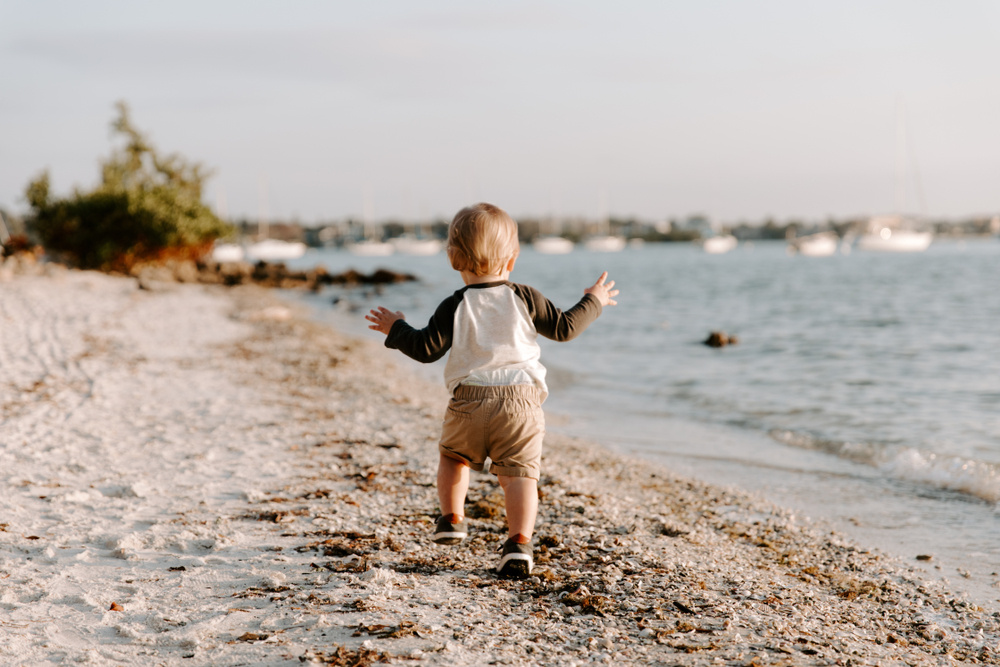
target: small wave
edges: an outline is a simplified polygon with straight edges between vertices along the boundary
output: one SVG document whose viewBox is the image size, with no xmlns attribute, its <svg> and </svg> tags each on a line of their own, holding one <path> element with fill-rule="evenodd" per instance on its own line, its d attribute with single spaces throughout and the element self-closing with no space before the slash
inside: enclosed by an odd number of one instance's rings
<svg viewBox="0 0 1000 667">
<path fill-rule="evenodd" d="M 1000 503 L 1000 465 L 956 456 L 949 456 L 909 447 L 887 446 L 869 443 L 860 443 L 826 440 L 802 433 L 775 429 L 770 432 L 771 437 L 784 444 L 803 449 L 822 452 L 855 462 L 877 468 L 888 477 L 969 495 L 993 503 Z"/>
<path fill-rule="evenodd" d="M 768 433 L 772 438 L 781 443 L 802 449 L 822 452 L 860 463 L 877 466 L 884 457 L 885 447 L 868 443 L 857 443 L 822 439 L 804 433 L 787 430 L 775 429 Z"/>
<path fill-rule="evenodd" d="M 900 448 L 891 459 L 882 463 L 879 468 L 891 476 L 973 496 L 994 503 L 1000 503 L 1000 466 L 985 462 L 959 457 L 942 455 L 910 448 Z"/>
</svg>

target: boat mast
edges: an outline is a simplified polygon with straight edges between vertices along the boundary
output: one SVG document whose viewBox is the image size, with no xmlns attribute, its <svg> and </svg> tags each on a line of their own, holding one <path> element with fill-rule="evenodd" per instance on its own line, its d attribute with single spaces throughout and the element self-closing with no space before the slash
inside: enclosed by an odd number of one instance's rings
<svg viewBox="0 0 1000 667">
<path fill-rule="evenodd" d="M 906 207 L 907 172 L 912 171 L 913 181 L 912 185 L 916 196 L 916 202 L 921 215 L 926 216 L 927 209 L 922 186 L 922 181 L 915 153 L 908 137 L 908 127 L 905 106 L 901 98 L 897 98 L 896 142 L 895 187 L 895 208 L 897 214 L 903 215 Z"/>
<path fill-rule="evenodd" d="M 263 239 L 269 238 L 268 205 L 267 178 L 263 173 L 259 178 L 258 187 L 258 235 Z"/>
</svg>

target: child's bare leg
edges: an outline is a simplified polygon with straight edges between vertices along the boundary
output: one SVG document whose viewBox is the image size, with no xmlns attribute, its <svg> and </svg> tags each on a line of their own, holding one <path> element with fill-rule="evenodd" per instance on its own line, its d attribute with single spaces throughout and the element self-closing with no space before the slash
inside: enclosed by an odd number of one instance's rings
<svg viewBox="0 0 1000 667">
<path fill-rule="evenodd" d="M 525 538 L 530 539 L 532 535 L 537 515 L 538 503 L 537 480 L 526 477 L 514 477 L 499 475 L 498 481 L 504 491 L 506 508 L 509 530 L 509 537 L 513 538 L 520 534 Z"/>
<path fill-rule="evenodd" d="M 439 460 L 437 483 L 441 511 L 442 515 L 456 514 L 460 517 L 464 517 L 464 504 L 469 486 L 470 478 L 469 466 L 465 463 L 441 454 Z"/>
</svg>

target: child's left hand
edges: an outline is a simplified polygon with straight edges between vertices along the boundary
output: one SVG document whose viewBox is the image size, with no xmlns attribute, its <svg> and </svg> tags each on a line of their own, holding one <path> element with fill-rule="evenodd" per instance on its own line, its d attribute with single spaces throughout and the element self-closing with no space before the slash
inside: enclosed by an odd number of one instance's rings
<svg viewBox="0 0 1000 667">
<path fill-rule="evenodd" d="M 617 305 L 617 301 L 613 298 L 619 294 L 619 290 L 614 289 L 615 281 L 604 282 L 608 279 L 608 272 L 603 272 L 594 285 L 584 290 L 584 294 L 590 294 L 594 296 L 601 302 L 602 306 Z"/>
<path fill-rule="evenodd" d="M 405 320 L 405 315 L 399 311 L 393 312 L 381 306 L 376 309 L 372 309 L 369 314 L 365 316 L 365 319 L 374 323 L 368 327 L 387 335 L 391 329 L 393 324 L 398 320 Z"/>
</svg>

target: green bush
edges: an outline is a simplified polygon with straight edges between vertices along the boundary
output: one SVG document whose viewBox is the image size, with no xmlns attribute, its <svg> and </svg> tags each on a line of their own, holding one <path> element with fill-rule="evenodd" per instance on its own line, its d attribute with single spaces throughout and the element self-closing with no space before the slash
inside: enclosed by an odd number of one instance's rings
<svg viewBox="0 0 1000 667">
<path fill-rule="evenodd" d="M 51 196 L 49 174 L 44 172 L 27 186 L 25 196 L 32 210 L 28 223 L 48 251 L 62 254 L 79 267 L 109 270 L 127 270 L 137 262 L 158 260 L 167 257 L 196 257 L 205 253 L 215 239 L 232 234 L 232 227 L 218 218 L 202 201 L 202 185 L 208 176 L 199 164 L 189 164 L 176 154 L 161 158 L 154 148 L 132 124 L 126 103 L 116 104 L 119 115 L 112 125 L 114 133 L 125 138 L 124 146 L 115 150 L 101 165 L 102 181 L 92 192 L 75 191 L 69 198 L 55 199 Z"/>
</svg>

